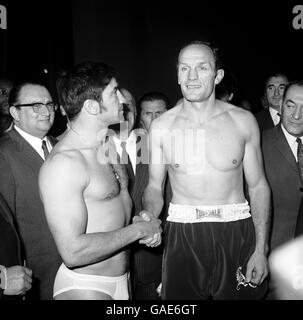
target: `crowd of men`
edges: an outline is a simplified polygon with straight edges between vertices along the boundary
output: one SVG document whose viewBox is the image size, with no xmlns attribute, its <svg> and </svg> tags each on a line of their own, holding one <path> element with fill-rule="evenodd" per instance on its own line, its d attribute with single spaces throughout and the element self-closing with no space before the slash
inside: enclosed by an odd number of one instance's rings
<svg viewBox="0 0 303 320">
<path fill-rule="evenodd" d="M 50 300 L 140 300 L 273 299 L 286 298 L 268 266 L 268 258 L 271 253 L 303 233 L 303 147 L 301 139 L 303 135 L 303 81 L 290 82 L 287 76 L 281 73 L 270 74 L 265 84 L 263 110 L 255 115 L 245 107 L 232 104 L 235 86 L 224 84 L 224 68 L 217 49 L 207 42 L 195 41 L 183 47 L 179 52 L 177 70 L 182 97 L 174 107 L 164 93 L 152 91 L 144 94 L 137 100 L 127 88 L 120 88 L 115 70 L 105 63 L 86 62 L 73 66 L 59 76 L 56 83 L 58 102 L 54 98 L 43 83 L 32 81 L 14 84 L 7 80 L 1 80 L 0 193 L 0 243 L 0 299 Z M 59 108 L 67 120 L 67 129 L 57 138 L 47 135 L 54 123 L 55 113 Z"/>
</svg>

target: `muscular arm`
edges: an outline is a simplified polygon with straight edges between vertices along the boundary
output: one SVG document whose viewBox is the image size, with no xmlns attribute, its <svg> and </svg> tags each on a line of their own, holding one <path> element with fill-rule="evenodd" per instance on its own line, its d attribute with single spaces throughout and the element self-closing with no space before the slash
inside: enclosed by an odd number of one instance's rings
<svg viewBox="0 0 303 320">
<path fill-rule="evenodd" d="M 161 131 L 159 126 L 155 125 L 156 121 L 154 121 L 151 126 L 151 132 L 149 136 L 150 154 L 149 175 L 149 179 L 148 184 L 143 194 L 143 209 L 151 213 L 156 217 L 160 215 L 164 202 L 163 197 L 163 193 L 165 178 L 167 171 L 166 165 L 163 161 L 163 151 L 161 143 Z"/>
<path fill-rule="evenodd" d="M 86 173 L 85 162 L 78 157 L 60 154 L 53 157 L 49 162 L 45 163 L 40 172 L 39 179 L 39 184 L 41 196 L 43 202 L 48 223 L 62 258 L 66 265 L 70 267 L 81 266 L 98 262 L 104 260 L 129 244 L 143 237 L 152 235 L 159 231 L 159 225 L 155 223 L 143 222 L 136 223 L 114 231 L 91 233 L 87 234 L 86 229 L 88 216 L 87 209 L 83 194 L 89 182 L 89 179 Z"/>
<path fill-rule="evenodd" d="M 260 146 L 260 133 L 256 121 L 250 113 L 246 121 L 246 126 L 248 134 L 245 146 L 245 152 L 243 162 L 245 178 L 247 182 L 250 199 L 251 212 L 255 230 L 256 241 L 255 252 L 251 260 L 254 260 L 254 256 L 262 257 L 261 260 L 267 255 L 268 247 L 269 218 L 270 216 L 270 190 L 264 174 L 263 164 Z M 267 268 L 265 267 L 265 273 L 260 278 L 262 282 L 267 273 Z M 248 263 L 248 274 L 250 269 L 250 265 Z M 250 274 L 247 275 L 248 281 L 250 277 Z"/>
</svg>

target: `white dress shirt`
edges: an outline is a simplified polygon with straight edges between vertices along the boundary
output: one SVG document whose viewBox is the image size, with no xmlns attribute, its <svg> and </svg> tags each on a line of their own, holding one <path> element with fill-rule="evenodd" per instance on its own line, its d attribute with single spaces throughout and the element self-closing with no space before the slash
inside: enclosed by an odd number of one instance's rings
<svg viewBox="0 0 303 320">
<path fill-rule="evenodd" d="M 281 127 L 287 141 L 289 145 L 292 152 L 293 153 L 297 163 L 298 159 L 297 158 L 297 154 L 298 144 L 296 140 L 298 138 L 288 133 L 286 129 L 284 127 L 282 123 L 281 126 Z M 302 139 L 302 135 L 300 138 Z"/>
<path fill-rule="evenodd" d="M 48 137 L 44 137 L 44 139 L 41 139 L 30 134 L 21 129 L 15 125 L 14 126 L 15 130 L 30 144 L 41 157 L 44 161 L 44 153 L 42 147 L 42 141 L 45 140 L 46 142 L 47 148 L 50 153 L 52 149 L 52 146 L 50 142 L 47 138 Z"/>
<path fill-rule="evenodd" d="M 279 112 L 276 110 L 270 107 L 269 106 L 269 110 L 270 114 L 275 126 L 279 124 L 280 120 Z"/>
<path fill-rule="evenodd" d="M 136 153 L 137 151 L 136 146 L 136 142 L 137 138 L 135 132 L 133 131 L 132 130 L 128 138 L 125 140 L 123 141 L 126 142 L 126 150 L 128 154 L 129 158 L 131 162 L 134 174 L 136 173 Z M 122 151 L 121 142 L 124 142 L 121 140 L 117 137 L 113 136 L 113 140 L 118 154 L 119 154 L 120 157 L 122 157 Z"/>
</svg>

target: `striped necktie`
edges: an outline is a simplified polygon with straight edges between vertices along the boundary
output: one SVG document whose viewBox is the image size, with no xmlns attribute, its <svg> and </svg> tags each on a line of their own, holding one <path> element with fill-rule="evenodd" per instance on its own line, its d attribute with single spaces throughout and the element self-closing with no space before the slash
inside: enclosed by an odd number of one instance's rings
<svg viewBox="0 0 303 320">
<path fill-rule="evenodd" d="M 297 138 L 298 147 L 297 151 L 298 167 L 300 175 L 301 181 L 303 184 L 303 145 L 301 139 L 302 138 Z"/>
<path fill-rule="evenodd" d="M 120 145 L 122 149 L 121 158 L 121 164 L 128 164 L 129 159 L 128 154 L 126 150 L 126 142 L 124 141 L 122 141 Z"/>
<path fill-rule="evenodd" d="M 46 160 L 49 154 L 49 153 L 46 142 L 44 139 L 42 142 L 42 148 L 44 155 L 44 160 Z"/>
</svg>

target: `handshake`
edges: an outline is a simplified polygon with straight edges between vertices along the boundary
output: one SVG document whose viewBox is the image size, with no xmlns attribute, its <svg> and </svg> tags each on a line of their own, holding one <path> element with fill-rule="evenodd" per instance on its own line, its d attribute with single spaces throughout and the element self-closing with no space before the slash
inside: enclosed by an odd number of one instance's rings
<svg viewBox="0 0 303 320">
<path fill-rule="evenodd" d="M 143 210 L 144 211 L 141 211 L 139 215 L 134 217 L 133 220 L 133 224 L 137 224 L 141 233 L 140 234 L 140 238 L 139 242 L 140 244 L 144 244 L 149 247 L 156 247 L 160 245 L 162 240 L 161 234 L 162 232 L 161 224 L 161 220 L 157 219 L 153 214 L 147 211 Z"/>
</svg>

